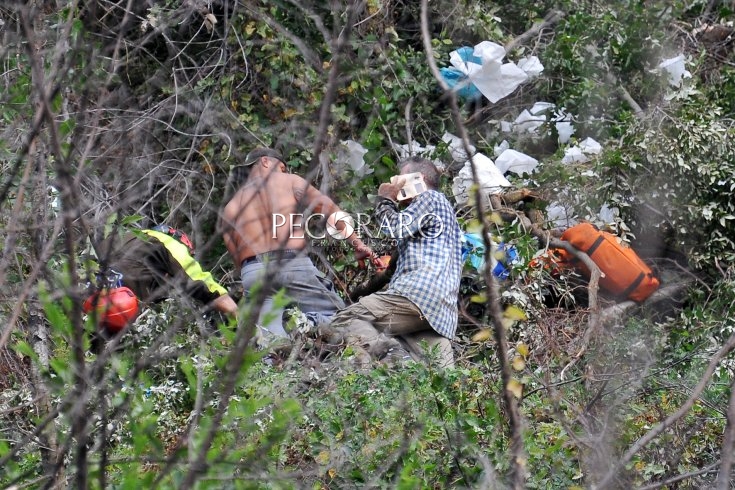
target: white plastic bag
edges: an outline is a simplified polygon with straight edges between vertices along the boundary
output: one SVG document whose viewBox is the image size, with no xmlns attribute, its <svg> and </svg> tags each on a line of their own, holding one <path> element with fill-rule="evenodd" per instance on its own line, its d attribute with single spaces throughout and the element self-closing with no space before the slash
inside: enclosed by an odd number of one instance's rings
<svg viewBox="0 0 735 490">
<path fill-rule="evenodd" d="M 525 173 L 531 174 L 538 165 L 538 160 L 523 153 L 511 149 L 507 149 L 500 154 L 496 160 L 496 167 L 503 173 L 512 172 L 521 175 Z"/>
<path fill-rule="evenodd" d="M 457 69 L 468 76 L 470 82 L 489 100 L 494 103 L 510 94 L 522 83 L 529 79 L 529 75 L 513 63 L 503 63 L 502 61 L 505 56 L 505 49 L 498 44 L 490 41 L 483 41 L 474 47 L 473 55 L 481 59 L 482 64 L 465 61 L 456 50 L 450 53 L 450 63 Z M 529 69 L 536 70 L 535 66 L 529 65 Z"/>
<path fill-rule="evenodd" d="M 348 166 L 359 176 L 363 176 L 372 173 L 373 169 L 369 168 L 364 161 L 364 156 L 368 151 L 359 143 L 353 140 L 344 140 L 340 142 L 340 145 L 335 162 L 339 168 L 345 168 Z"/>
<path fill-rule="evenodd" d="M 520 59 L 517 63 L 518 68 L 522 70 L 531 78 L 539 76 L 544 69 L 544 67 L 537 56 L 529 56 Z"/>
<path fill-rule="evenodd" d="M 469 157 L 466 153 L 462 140 L 458 137 L 448 132 L 447 132 L 442 136 L 442 140 L 448 144 L 450 153 L 454 161 L 459 163 L 467 161 Z M 470 145 L 469 149 L 472 155 L 476 152 L 476 148 L 474 146 Z"/>
<path fill-rule="evenodd" d="M 491 159 L 480 153 L 476 153 L 473 158 L 478 174 L 478 183 L 483 194 L 501 192 L 504 187 L 511 187 L 510 183 L 503 175 Z M 466 205 L 470 200 L 469 191 L 473 183 L 473 178 L 471 164 L 469 159 L 453 180 L 452 190 L 456 200 L 459 205 Z"/>
<path fill-rule="evenodd" d="M 685 58 L 683 54 L 681 54 L 675 57 L 663 60 L 658 66 L 661 69 L 667 72 L 668 76 L 668 81 L 671 86 L 680 87 L 684 78 L 691 78 L 691 73 L 686 70 L 685 63 Z"/>
</svg>

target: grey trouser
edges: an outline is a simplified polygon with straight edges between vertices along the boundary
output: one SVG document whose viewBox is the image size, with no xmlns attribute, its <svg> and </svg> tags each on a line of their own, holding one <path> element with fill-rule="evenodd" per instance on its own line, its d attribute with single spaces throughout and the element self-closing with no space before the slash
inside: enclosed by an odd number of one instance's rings
<svg viewBox="0 0 735 490">
<path fill-rule="evenodd" d="M 335 291 L 332 283 L 322 272 L 317 269 L 308 256 L 285 259 L 265 258 L 243 264 L 241 271 L 241 276 L 245 297 L 248 297 L 253 286 L 259 283 L 266 287 L 266 298 L 261 309 L 259 324 L 275 334 L 284 337 L 288 335 L 282 326 L 281 315 L 283 308 L 273 308 L 273 295 L 283 288 L 291 305 L 295 305 L 311 320 L 316 324 L 328 323 L 337 310 L 345 306 L 343 300 Z"/>
<path fill-rule="evenodd" d="M 423 316 L 415 304 L 402 296 L 384 293 L 375 293 L 361 298 L 357 302 L 338 312 L 333 318 L 331 326 L 337 328 L 346 328 L 348 342 L 360 345 L 369 345 L 378 340 L 381 334 L 398 338 L 409 352 L 414 360 L 418 361 L 426 359 L 426 352 L 423 345 L 424 341 L 429 350 L 436 350 L 439 356 L 438 361 L 444 367 L 454 367 L 454 358 L 450 340 L 437 333 Z"/>
</svg>

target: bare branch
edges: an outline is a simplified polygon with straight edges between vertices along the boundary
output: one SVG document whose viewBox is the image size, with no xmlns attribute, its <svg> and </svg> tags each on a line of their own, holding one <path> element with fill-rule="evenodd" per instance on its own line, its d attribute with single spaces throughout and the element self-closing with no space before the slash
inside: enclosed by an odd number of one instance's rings
<svg viewBox="0 0 735 490">
<path fill-rule="evenodd" d="M 241 5 L 256 19 L 267 24 L 290 41 L 301 53 L 308 64 L 318 73 L 323 73 L 322 63 L 318 54 L 305 44 L 304 41 L 292 33 L 282 25 L 270 17 L 262 13 L 259 9 L 252 7 L 246 2 L 239 1 L 240 6 Z"/>
<path fill-rule="evenodd" d="M 492 323 L 503 386 L 503 398 L 508 414 L 509 421 L 511 454 L 510 458 L 512 487 L 515 489 L 525 488 L 525 460 L 522 433 L 522 424 L 518 401 L 509 388 L 512 379 L 511 368 L 508 359 L 507 332 L 503 322 L 498 286 L 490 268 L 486 267 L 483 272 L 483 278 L 488 290 L 487 305 Z M 481 188 L 478 184 L 478 172 L 466 128 L 463 124 L 456 96 L 441 75 L 434 59 L 428 24 L 428 0 L 421 0 L 421 34 L 427 61 L 434 77 L 439 83 L 449 101 L 452 117 L 457 127 L 465 153 L 470 159 L 475 191 L 475 199 L 477 218 L 481 223 L 483 240 L 485 244 L 485 263 L 491 263 L 492 246 L 489 242 L 490 230 L 483 207 Z"/>
<path fill-rule="evenodd" d="M 721 462 L 717 482 L 717 490 L 728 490 L 731 486 L 731 471 L 735 457 L 735 380 L 730 385 L 730 394 L 725 428 L 721 452 Z"/>
<path fill-rule="evenodd" d="M 510 52 L 514 49 L 541 33 L 545 29 L 550 28 L 560 21 L 565 16 L 564 12 L 558 11 L 550 11 L 541 22 L 535 24 L 529 29 L 509 42 L 504 47 L 506 52 Z"/>
<path fill-rule="evenodd" d="M 676 422 L 686 415 L 704 391 L 711 380 L 712 376 L 720 362 L 735 348 L 735 334 L 733 334 L 711 359 L 699 381 L 693 390 L 689 398 L 676 411 L 661 422 L 656 425 L 648 432 L 629 447 L 621 457 L 616 461 L 612 461 L 608 471 L 601 479 L 595 488 L 602 489 L 607 488 L 613 481 L 615 477 L 619 472 L 635 455 L 669 428 Z"/>
</svg>

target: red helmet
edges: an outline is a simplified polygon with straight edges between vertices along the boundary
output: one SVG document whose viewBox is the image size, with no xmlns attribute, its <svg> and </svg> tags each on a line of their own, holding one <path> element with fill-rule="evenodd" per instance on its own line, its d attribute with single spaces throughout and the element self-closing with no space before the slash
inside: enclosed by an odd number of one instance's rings
<svg viewBox="0 0 735 490">
<path fill-rule="evenodd" d="M 83 308 L 84 312 L 89 313 L 94 309 L 101 326 L 111 333 L 117 333 L 124 329 L 128 324 L 135 320 L 139 313 L 139 304 L 137 296 L 126 286 L 109 289 L 105 289 L 93 294 L 84 301 Z"/>
<path fill-rule="evenodd" d="M 188 247 L 192 256 L 195 252 L 193 243 L 185 233 L 178 230 L 167 225 L 158 225 L 151 229 L 171 236 L 180 242 Z"/>
</svg>

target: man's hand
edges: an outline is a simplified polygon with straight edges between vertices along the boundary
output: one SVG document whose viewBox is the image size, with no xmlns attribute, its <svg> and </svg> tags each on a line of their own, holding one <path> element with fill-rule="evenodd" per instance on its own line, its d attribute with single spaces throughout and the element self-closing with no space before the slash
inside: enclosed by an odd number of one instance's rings
<svg viewBox="0 0 735 490">
<path fill-rule="evenodd" d="M 373 264 L 376 265 L 377 271 L 377 272 L 381 273 L 386 271 L 390 265 L 391 257 L 390 255 L 383 255 L 385 256 L 378 257 L 377 264 Z"/>
<path fill-rule="evenodd" d="M 378 196 L 390 199 L 393 201 L 397 201 L 397 197 L 399 192 L 406 182 L 406 178 L 398 178 L 395 183 L 382 183 L 378 190 Z"/>
<path fill-rule="evenodd" d="M 224 294 L 213 301 L 212 305 L 216 310 L 226 314 L 233 318 L 236 318 L 238 314 L 238 306 L 232 297 L 228 294 Z"/>
<path fill-rule="evenodd" d="M 369 258 L 372 264 L 377 267 L 380 263 L 378 255 L 367 246 L 363 245 L 355 249 L 355 257 L 358 263 L 358 267 L 363 270 L 366 266 L 365 259 Z"/>
</svg>

